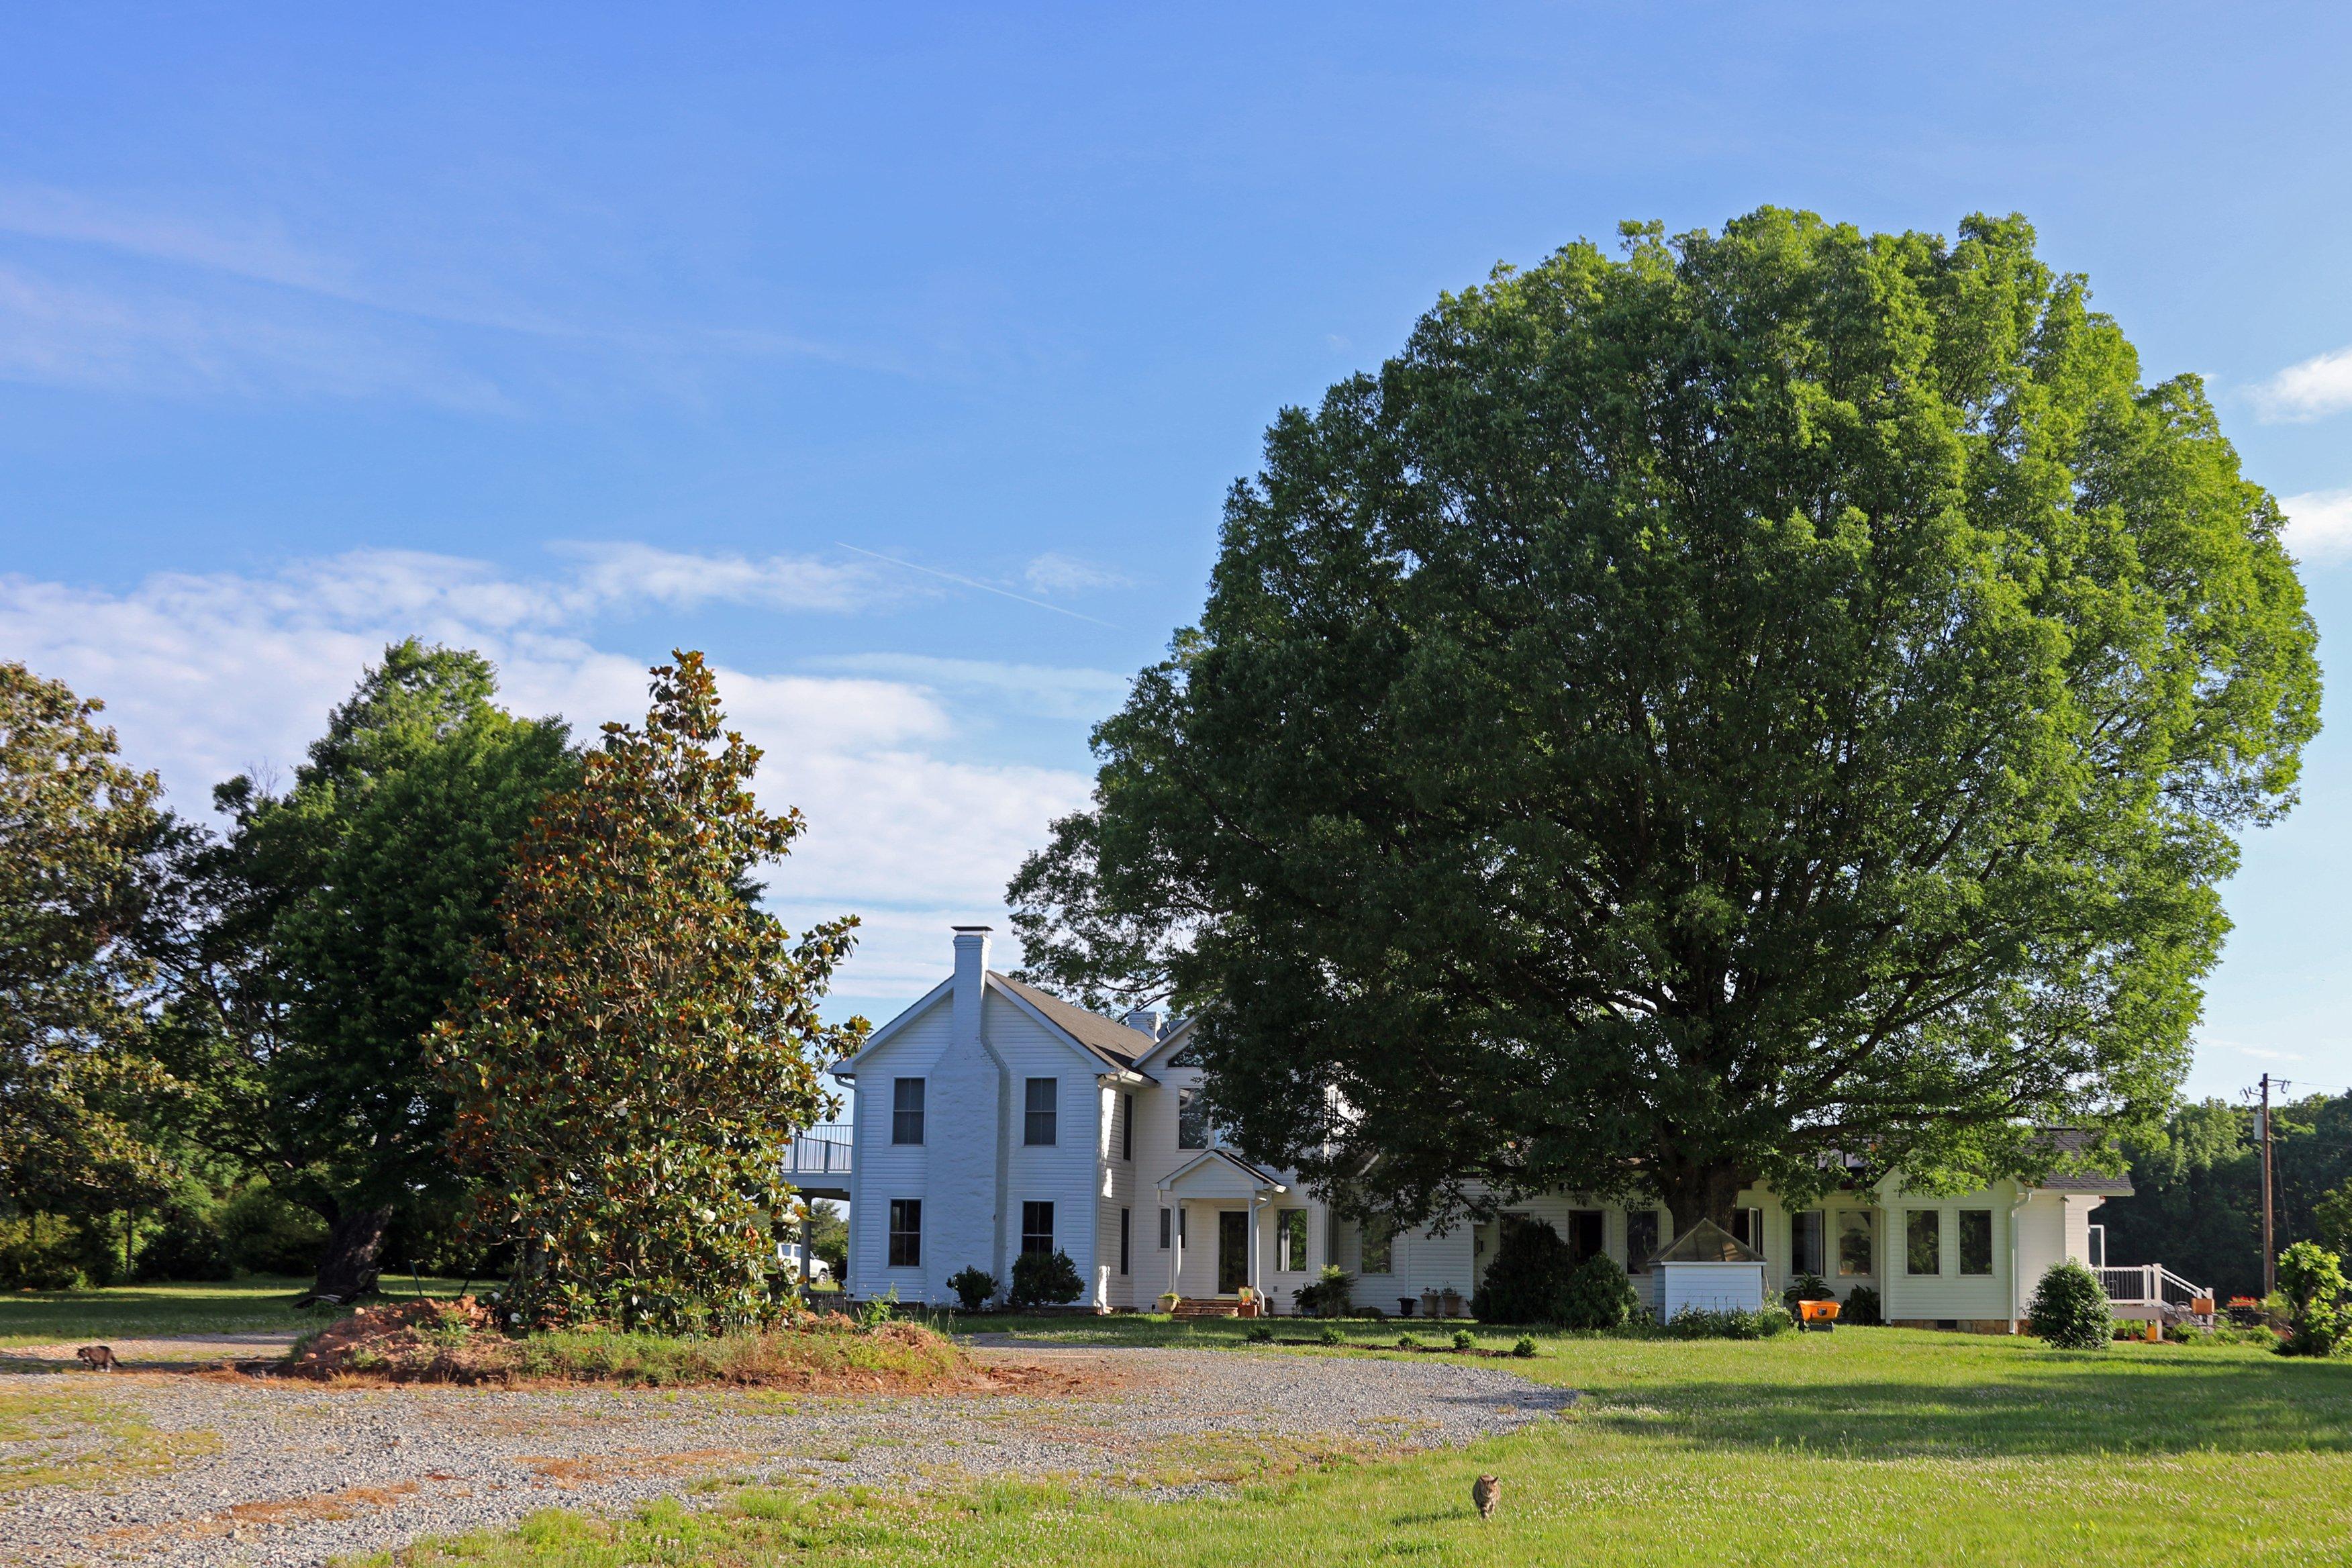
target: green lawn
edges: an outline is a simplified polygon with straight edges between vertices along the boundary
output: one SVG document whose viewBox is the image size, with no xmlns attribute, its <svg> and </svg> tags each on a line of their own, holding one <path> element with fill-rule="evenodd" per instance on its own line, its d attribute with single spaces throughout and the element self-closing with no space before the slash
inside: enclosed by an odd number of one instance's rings
<svg viewBox="0 0 2352 1568">
<path fill-rule="evenodd" d="M 1897 1330 L 1852 1330 L 1744 1343 L 1552 1339 L 1538 1360 L 1501 1364 L 1586 1392 L 1569 1419 L 1470 1449 L 1294 1475 L 1215 1499 L 1168 1505 L 1050 1487 L 998 1487 L 923 1500 L 748 1489 L 700 1513 L 661 1503 L 617 1525 L 550 1513 L 510 1533 L 456 1541 L 404 1553 L 403 1563 L 583 1567 L 642 1563 L 782 1563 L 824 1559 L 915 1564 L 1132 1563 L 1135 1568 L 1224 1568 L 1264 1562 L 1490 1565 L 1500 1568 L 1600 1564 L 1937 1565 L 2172 1562 L 2239 1564 L 2342 1563 L 2352 1558 L 2352 1362 L 2294 1363 L 2250 1347 L 2123 1346 L 2091 1355 L 2053 1352 L 2033 1342 Z M 1059 1340 L 1234 1344 L 1236 1355 L 1360 1353 L 1238 1348 L 1243 1325 L 1044 1320 L 1025 1326 Z M 1483 1469 L 1503 1478 L 1501 1516 L 1483 1526 L 1467 1509 L 1470 1480 Z"/>
<path fill-rule="evenodd" d="M 227 1283 L 172 1283 L 55 1292 L 0 1292 L 0 1348 L 58 1342 L 194 1333 L 282 1330 L 308 1331 L 341 1314 L 333 1309 L 296 1310 L 290 1302 L 311 1283 L 307 1278 L 253 1277 Z M 421 1283 L 426 1294 L 449 1295 L 464 1282 L 426 1277 Z M 384 1280 L 387 1295 L 403 1300 L 412 1293 L 410 1279 Z"/>
</svg>

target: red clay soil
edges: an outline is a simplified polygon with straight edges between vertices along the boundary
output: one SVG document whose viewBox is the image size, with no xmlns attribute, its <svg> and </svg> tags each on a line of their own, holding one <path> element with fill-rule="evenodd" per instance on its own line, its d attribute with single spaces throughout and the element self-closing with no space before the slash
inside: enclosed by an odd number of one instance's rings
<svg viewBox="0 0 2352 1568">
<path fill-rule="evenodd" d="M 743 1343 L 712 1344 L 716 1354 L 699 1368 L 670 1364 L 659 1378 L 568 1363 L 559 1367 L 499 1331 L 494 1313 L 469 1296 L 454 1301 L 413 1301 L 361 1309 L 303 1342 L 281 1363 L 246 1365 L 249 1373 L 339 1382 L 453 1384 L 557 1387 L 597 1384 L 763 1387 L 824 1394 L 1066 1394 L 1128 1383 L 1129 1373 L 1107 1358 L 1053 1356 L 1038 1361 L 999 1353 L 980 1361 L 919 1324 L 894 1321 L 862 1331 L 836 1314 L 821 1316 Z"/>
</svg>

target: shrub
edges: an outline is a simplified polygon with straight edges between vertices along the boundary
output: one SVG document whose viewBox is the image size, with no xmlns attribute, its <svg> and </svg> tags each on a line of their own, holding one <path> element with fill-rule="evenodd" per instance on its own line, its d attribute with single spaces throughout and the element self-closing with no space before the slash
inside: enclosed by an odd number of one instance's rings
<svg viewBox="0 0 2352 1568">
<path fill-rule="evenodd" d="M 1321 1330 L 1318 1337 L 1321 1343 L 1333 1346 L 1340 1345 L 1345 1342 L 1341 1331 L 1335 1326 L 1327 1325 Z"/>
<path fill-rule="evenodd" d="M 1452 1342 L 1454 1349 L 1460 1352 L 1467 1352 L 1475 1347 L 1475 1337 L 1468 1330 L 1457 1330 L 1453 1336 Z"/>
<path fill-rule="evenodd" d="M 0 1219 L 0 1289 L 63 1290 L 83 1289 L 108 1277 L 106 1238 L 92 1228 L 65 1216 L 32 1212 Z"/>
<path fill-rule="evenodd" d="M 2343 1304 L 2347 1285 L 2339 1258 L 2315 1242 L 2304 1240 L 2285 1249 L 2277 1259 L 2277 1279 L 2290 1308 L 2286 1336 L 2277 1347 L 2281 1354 L 2322 1357 L 2334 1355 L 2352 1334 L 2352 1315 Z"/>
<path fill-rule="evenodd" d="M 1014 1259 L 1011 1300 L 1014 1308 L 1040 1304 L 1062 1305 L 1076 1300 L 1085 1289 L 1074 1264 L 1066 1252 L 1057 1249 L 1050 1253 L 1026 1253 Z"/>
<path fill-rule="evenodd" d="M 1337 1265 L 1327 1265 L 1316 1281 L 1296 1291 L 1297 1309 L 1301 1314 L 1335 1318 L 1344 1315 L 1350 1306 L 1355 1279 Z"/>
<path fill-rule="evenodd" d="M 1839 1323 L 1864 1326 L 1874 1326 L 1883 1323 L 1883 1310 L 1880 1294 L 1874 1287 L 1857 1286 L 1851 1290 L 1843 1302 L 1839 1318 Z"/>
<path fill-rule="evenodd" d="M 1642 1310 L 1642 1301 L 1624 1270 L 1606 1255 L 1594 1255 L 1579 1267 L 1569 1283 L 1561 1322 L 1570 1329 L 1607 1331 L 1622 1327 Z"/>
<path fill-rule="evenodd" d="M 1794 1327 L 1794 1320 L 1781 1309 L 1769 1307 L 1756 1310 L 1717 1310 L 1692 1309 L 1679 1313 L 1664 1326 L 1669 1336 L 1680 1339 L 1720 1338 L 1750 1341 L 1772 1337 Z"/>
<path fill-rule="evenodd" d="M 1522 1336 L 1514 1344 L 1512 1353 L 1515 1357 L 1527 1359 L 1535 1357 L 1538 1353 L 1537 1342 L 1532 1337 Z"/>
<path fill-rule="evenodd" d="M 1549 1225 L 1539 1222 L 1525 1222 L 1507 1226 L 1496 1256 L 1472 1301 L 1472 1314 L 1481 1321 L 1511 1323 L 1555 1323 L 1566 1321 L 1570 1307 L 1570 1287 L 1577 1270 L 1566 1244 Z"/>
<path fill-rule="evenodd" d="M 2113 1323 L 2108 1299 L 2098 1279 L 2083 1264 L 2066 1260 L 2050 1268 L 2038 1285 L 2027 1313 L 2030 1331 L 2055 1348 L 2078 1350 L 2102 1349 L 2112 1342 Z"/>
<path fill-rule="evenodd" d="M 1802 1272 L 1791 1277 L 1782 1293 L 1783 1305 L 1793 1313 L 1801 1302 L 1835 1300 L 1835 1293 L 1823 1278 L 1817 1273 Z"/>
<path fill-rule="evenodd" d="M 956 1294 L 962 1310 L 967 1312 L 978 1312 L 1000 1292 L 1001 1283 L 996 1277 L 976 1266 L 969 1266 L 948 1279 L 947 1284 Z"/>
<path fill-rule="evenodd" d="M 1254 1343 L 1270 1343 L 1275 1338 L 1273 1328 L 1262 1322 L 1254 1325 L 1245 1334 L 1245 1341 Z"/>
<path fill-rule="evenodd" d="M 1421 1349 L 1422 1342 L 1412 1333 L 1406 1333 L 1400 1336 L 1395 1342 L 1398 1349 L 1410 1351 Z"/>
</svg>

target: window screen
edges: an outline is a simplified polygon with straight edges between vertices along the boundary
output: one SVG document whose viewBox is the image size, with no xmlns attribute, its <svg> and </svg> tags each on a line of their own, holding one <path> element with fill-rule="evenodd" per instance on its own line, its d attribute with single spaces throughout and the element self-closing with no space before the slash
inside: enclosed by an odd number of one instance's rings
<svg viewBox="0 0 2352 1568">
<path fill-rule="evenodd" d="M 889 1202 L 887 1238 L 888 1266 L 895 1267 L 920 1267 L 921 1201 L 913 1199 L 894 1199 Z"/>
<path fill-rule="evenodd" d="M 1277 1268 L 1287 1271 L 1303 1271 L 1309 1267 L 1307 1252 L 1307 1212 L 1302 1208 L 1286 1208 L 1276 1212 L 1277 1254 Z"/>
<path fill-rule="evenodd" d="M 894 1080 L 891 1142 L 895 1144 L 922 1144 L 925 1133 L 925 1080 L 920 1078 L 898 1078 Z"/>
<path fill-rule="evenodd" d="M 1934 1210 L 1912 1210 L 1906 1215 L 1906 1272 L 1915 1275 L 1940 1275 L 1941 1213 Z"/>
<path fill-rule="evenodd" d="M 1021 1248 L 1023 1254 L 1050 1254 L 1055 1250 L 1054 1233 L 1054 1203 L 1028 1201 L 1023 1204 L 1023 1228 Z"/>
<path fill-rule="evenodd" d="M 1837 1270 L 1840 1277 L 1849 1278 L 1872 1276 L 1874 1272 L 1872 1218 L 1870 1211 L 1839 1211 L 1836 1215 Z"/>
<path fill-rule="evenodd" d="M 1024 1143 L 1033 1146 L 1051 1146 L 1057 1142 L 1057 1079 L 1051 1078 L 1031 1078 L 1026 1080 L 1024 1131 Z"/>
<path fill-rule="evenodd" d="M 1964 1276 L 1990 1276 L 1993 1271 L 1993 1215 L 1990 1210 L 1963 1209 L 1958 1214 L 1959 1273 Z"/>
<path fill-rule="evenodd" d="M 1206 1150 L 1209 1146 L 1209 1131 L 1205 1112 L 1197 1088 L 1180 1089 L 1178 1096 L 1178 1147 L 1181 1150 Z"/>
<path fill-rule="evenodd" d="M 1627 1266 L 1629 1273 L 1638 1274 L 1647 1272 L 1659 1247 L 1660 1226 L 1659 1215 L 1655 1209 L 1634 1209 L 1627 1212 Z"/>
<path fill-rule="evenodd" d="M 1364 1222 L 1361 1234 L 1360 1272 L 1369 1275 L 1387 1275 L 1392 1273 L 1393 1226 L 1386 1219 L 1376 1216 Z"/>
<path fill-rule="evenodd" d="M 1820 1210 L 1800 1212 L 1791 1216 L 1791 1272 L 1822 1275 L 1825 1272 L 1822 1247 L 1823 1215 Z"/>
</svg>

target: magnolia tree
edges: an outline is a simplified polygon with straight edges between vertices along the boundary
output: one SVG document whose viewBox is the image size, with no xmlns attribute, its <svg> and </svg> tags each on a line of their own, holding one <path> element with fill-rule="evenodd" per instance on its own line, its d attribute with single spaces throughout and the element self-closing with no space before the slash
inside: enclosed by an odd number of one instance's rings
<svg viewBox="0 0 2352 1568">
<path fill-rule="evenodd" d="M 2058 1152 L 2032 1124 L 2137 1120 L 2170 1100 L 2225 924 L 2216 889 L 2238 863 L 2234 832 L 2284 812 L 2319 710 L 2314 634 L 2271 495 L 2244 479 L 2195 377 L 2146 383 L 2123 331 L 2039 258 L 2023 221 L 1970 218 L 1957 237 L 1874 234 L 1768 208 L 1712 235 L 1629 229 L 1622 260 L 1585 243 L 1438 302 L 1395 360 L 1276 418 L 1260 475 L 1232 490 L 1207 608 L 1094 736 L 1100 766 L 1092 808 L 1064 820 L 1009 889 L 1032 972 L 1102 1001 L 1167 997 L 1194 1015 L 1213 1111 L 1247 1150 L 1400 1216 L 1449 1215 L 1550 1188 L 1657 1198 L 1680 1225 L 1728 1215 L 1744 1184 L 1804 1197 L 1860 1163 L 1933 1184 L 2033 1171 Z"/>
<path fill-rule="evenodd" d="M 699 653 L 654 670 L 653 704 L 643 730 L 608 723 L 576 789 L 556 799 L 525 839 L 467 995 L 436 1032 L 438 1063 L 457 1101 L 452 1152 L 482 1184 L 478 1222 L 484 1236 L 515 1247 L 512 1310 L 530 1324 L 604 1321 L 666 1328 L 716 1327 L 761 1321 L 782 1310 L 775 1247 L 795 1207 L 778 1174 L 795 1132 L 830 1111 L 817 1064 L 855 1048 L 866 1025 L 825 1026 L 816 1009 L 835 967 L 850 951 L 854 916 L 819 925 L 797 941 L 759 904 L 754 872 L 786 855 L 803 821 L 761 811 L 749 786 L 761 752 L 723 725 L 714 681 Z"/>
</svg>

